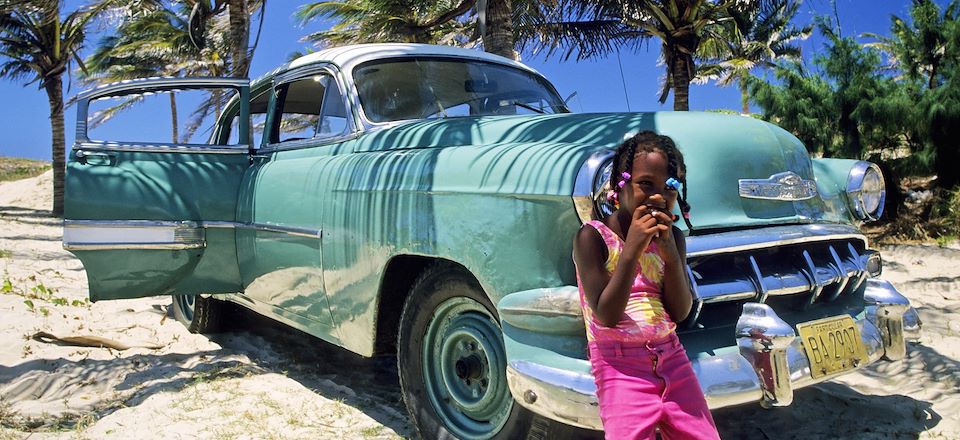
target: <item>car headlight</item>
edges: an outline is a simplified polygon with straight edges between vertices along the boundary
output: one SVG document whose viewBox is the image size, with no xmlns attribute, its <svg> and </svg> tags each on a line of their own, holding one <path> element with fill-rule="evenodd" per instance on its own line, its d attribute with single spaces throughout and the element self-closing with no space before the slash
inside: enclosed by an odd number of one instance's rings
<svg viewBox="0 0 960 440">
<path fill-rule="evenodd" d="M 579 170 L 572 197 L 580 220 L 584 223 L 588 221 L 610 215 L 614 210 L 613 205 L 606 197 L 609 190 L 609 180 L 612 169 L 612 160 L 614 152 L 609 150 L 605 150 L 592 154 L 584 163 Z"/>
<path fill-rule="evenodd" d="M 846 190 L 854 212 L 857 217 L 864 221 L 875 221 L 882 215 L 885 201 L 885 186 L 883 177 L 877 165 L 864 161 L 857 161 L 849 172 Z"/>
</svg>

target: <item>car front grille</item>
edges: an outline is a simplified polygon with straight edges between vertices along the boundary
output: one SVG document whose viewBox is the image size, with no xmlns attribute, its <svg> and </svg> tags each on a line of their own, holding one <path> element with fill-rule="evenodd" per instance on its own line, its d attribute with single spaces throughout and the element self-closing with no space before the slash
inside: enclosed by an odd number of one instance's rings
<svg viewBox="0 0 960 440">
<path fill-rule="evenodd" d="M 757 302 L 769 304 L 782 316 L 796 316 L 797 321 L 815 316 L 817 309 L 848 309 L 851 302 L 863 303 L 856 298 L 866 278 L 879 273 L 879 254 L 867 249 L 866 239 L 851 227 L 842 225 L 806 225 L 797 227 L 784 226 L 688 238 L 689 249 L 688 253 L 689 275 L 696 298 L 692 313 L 682 325 L 681 331 L 705 330 L 735 325 L 745 302 Z"/>
</svg>

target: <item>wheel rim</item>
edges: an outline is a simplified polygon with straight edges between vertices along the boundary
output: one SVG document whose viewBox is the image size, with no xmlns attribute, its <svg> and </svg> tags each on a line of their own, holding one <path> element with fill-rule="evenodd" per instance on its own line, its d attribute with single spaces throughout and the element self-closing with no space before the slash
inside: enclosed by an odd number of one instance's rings
<svg viewBox="0 0 960 440">
<path fill-rule="evenodd" d="M 194 315 L 196 296 L 194 295 L 177 295 L 174 302 L 182 317 L 188 322 L 192 322 Z"/>
<path fill-rule="evenodd" d="M 448 300 L 439 305 L 433 314 L 424 337 L 422 361 L 426 389 L 430 402 L 446 426 L 459 438 L 489 438 L 501 430 L 509 415 L 513 404 L 505 378 L 505 355 L 500 328 L 496 321 L 483 305 L 469 298 L 457 297 Z"/>
</svg>

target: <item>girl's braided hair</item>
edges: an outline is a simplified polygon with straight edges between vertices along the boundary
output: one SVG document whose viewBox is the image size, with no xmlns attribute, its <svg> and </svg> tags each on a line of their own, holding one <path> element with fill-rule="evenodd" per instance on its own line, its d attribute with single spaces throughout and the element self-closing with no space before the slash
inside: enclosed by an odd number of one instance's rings
<svg viewBox="0 0 960 440">
<path fill-rule="evenodd" d="M 631 173 L 633 169 L 633 163 L 637 153 L 648 153 L 659 152 L 665 155 L 668 162 L 668 175 L 678 180 L 682 185 L 681 193 L 677 200 L 683 219 L 689 230 L 694 230 L 689 219 L 690 205 L 686 202 L 687 194 L 686 168 L 682 154 L 670 137 L 658 134 L 652 131 L 644 130 L 629 138 L 619 145 L 615 153 L 613 161 L 613 169 L 610 176 L 610 188 L 619 193 L 620 188 L 619 184 L 623 177 L 624 172 Z"/>
</svg>

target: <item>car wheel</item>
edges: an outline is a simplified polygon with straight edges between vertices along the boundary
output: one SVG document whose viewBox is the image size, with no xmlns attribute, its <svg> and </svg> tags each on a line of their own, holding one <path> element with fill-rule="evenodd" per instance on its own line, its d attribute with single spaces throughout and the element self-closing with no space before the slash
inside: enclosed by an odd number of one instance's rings
<svg viewBox="0 0 960 440">
<path fill-rule="evenodd" d="M 173 309 L 175 318 L 185 326 L 192 333 L 215 333 L 220 330 L 225 303 L 215 299 L 198 295 L 175 295 L 173 298 Z"/>
<path fill-rule="evenodd" d="M 513 401 L 506 379 L 506 358 L 501 329 L 493 306 L 476 280 L 461 267 L 441 263 L 428 269 L 415 283 L 403 307 L 398 338 L 398 367 L 403 398 L 420 437 L 426 439 L 470 439 L 579 438 L 594 431 L 583 431 L 537 416 Z"/>
<path fill-rule="evenodd" d="M 455 266 L 437 265 L 426 271 L 415 283 L 405 303 L 401 317 L 398 346 L 398 365 L 401 387 L 405 402 L 421 438 L 441 439 L 460 438 L 486 439 L 502 437 L 515 429 L 513 425 L 529 421 L 521 420 L 519 408 L 514 402 L 507 386 L 505 374 L 506 358 L 500 329 L 493 307 L 472 276 Z"/>
</svg>

